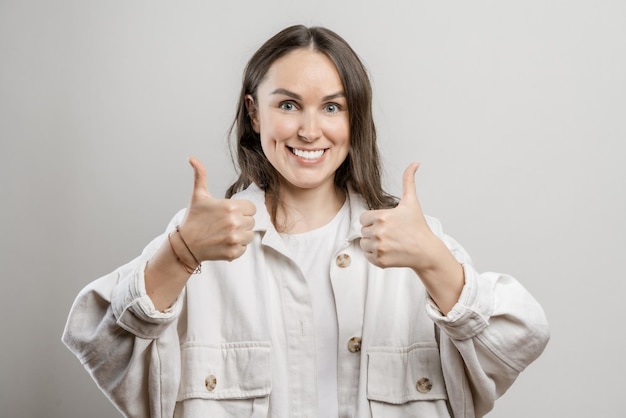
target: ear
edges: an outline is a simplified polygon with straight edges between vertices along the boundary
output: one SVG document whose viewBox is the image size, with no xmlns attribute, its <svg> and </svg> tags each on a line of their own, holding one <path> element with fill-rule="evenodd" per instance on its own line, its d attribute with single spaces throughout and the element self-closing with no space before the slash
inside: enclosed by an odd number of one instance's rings
<svg viewBox="0 0 626 418">
<path fill-rule="evenodd" d="M 248 115 L 250 117 L 254 131 L 259 134 L 260 129 L 257 111 L 257 107 L 254 98 L 250 93 L 245 96 L 245 103 Z"/>
</svg>

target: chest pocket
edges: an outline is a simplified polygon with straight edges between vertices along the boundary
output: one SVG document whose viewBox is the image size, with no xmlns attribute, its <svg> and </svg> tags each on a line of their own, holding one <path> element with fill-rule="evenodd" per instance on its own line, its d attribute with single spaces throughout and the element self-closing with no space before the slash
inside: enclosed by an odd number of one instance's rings
<svg viewBox="0 0 626 418">
<path fill-rule="evenodd" d="M 177 398 L 177 416 L 193 412 L 193 416 L 267 417 L 268 413 L 271 384 L 270 342 L 242 342 L 221 344 L 216 346 L 193 343 L 185 343 L 181 348 L 181 381 Z"/>
<path fill-rule="evenodd" d="M 368 352 L 367 395 L 373 418 L 383 417 L 388 418 L 422 416 L 443 418 L 450 417 L 447 404 L 447 394 L 442 372 L 439 353 L 436 343 L 420 343 L 405 347 L 369 347 Z"/>
</svg>

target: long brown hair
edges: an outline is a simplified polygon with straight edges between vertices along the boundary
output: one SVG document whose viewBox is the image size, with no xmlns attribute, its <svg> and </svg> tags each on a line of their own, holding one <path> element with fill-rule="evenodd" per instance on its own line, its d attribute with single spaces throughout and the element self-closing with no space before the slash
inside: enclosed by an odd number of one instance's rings
<svg viewBox="0 0 626 418">
<path fill-rule="evenodd" d="M 331 30 L 321 27 L 306 27 L 302 25 L 295 25 L 286 28 L 275 35 L 263 44 L 252 57 L 245 68 L 237 113 L 229 133 L 236 133 L 236 160 L 240 172 L 239 177 L 229 188 L 226 193 L 227 198 L 247 187 L 253 182 L 265 191 L 269 199 L 270 214 L 275 224 L 277 210 L 280 201 L 279 192 L 279 175 L 264 155 L 259 136 L 254 130 L 246 105 L 246 95 L 251 95 L 256 100 L 257 89 L 272 64 L 279 58 L 296 49 L 311 48 L 328 56 L 336 67 L 344 87 L 349 115 L 350 133 L 350 148 L 347 158 L 336 171 L 334 181 L 337 187 L 345 191 L 350 188 L 361 195 L 370 209 L 378 209 L 394 207 L 397 203 L 396 199 L 384 191 L 381 184 L 380 159 L 376 141 L 376 133 L 372 112 L 372 91 L 370 81 L 364 66 L 355 52 L 344 39 Z"/>
</svg>

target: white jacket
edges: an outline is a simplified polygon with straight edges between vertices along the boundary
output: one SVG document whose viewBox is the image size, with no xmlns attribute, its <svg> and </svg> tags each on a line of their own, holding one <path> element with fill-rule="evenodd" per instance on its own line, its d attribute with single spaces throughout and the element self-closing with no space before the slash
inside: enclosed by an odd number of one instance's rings
<svg viewBox="0 0 626 418">
<path fill-rule="evenodd" d="M 290 398 L 290 417 L 317 417 L 315 346 L 312 311 L 307 283 L 291 259 L 265 208 L 263 191 L 253 185 L 235 197 L 252 201 L 257 207 L 254 239 L 242 257 L 232 262 L 204 262 L 200 275 L 193 275 L 175 304 L 165 313 L 158 312 L 145 292 L 143 272 L 147 261 L 185 215 L 182 211 L 172 220 L 165 234 L 152 241 L 138 258 L 86 286 L 78 296 L 70 312 L 63 339 L 114 404 L 128 417 L 286 417 L 271 405 L 272 390 L 282 390 Z M 468 254 L 451 238 L 443 234 L 439 221 L 427 218 L 432 231 L 443 240 L 464 268 L 466 282 L 458 303 L 448 315 L 443 317 L 427 294 L 421 281 L 411 269 L 398 268 L 382 269 L 367 262 L 359 246 L 361 213 L 367 209 L 359 196 L 350 193 L 351 231 L 329 269 L 338 317 L 338 396 L 340 417 L 480 417 L 492 409 L 495 399 L 502 395 L 524 368 L 541 354 L 550 336 L 542 308 L 516 280 L 504 274 L 475 272 Z M 289 381 L 275 385 L 275 344 L 282 344 Z"/>
</svg>

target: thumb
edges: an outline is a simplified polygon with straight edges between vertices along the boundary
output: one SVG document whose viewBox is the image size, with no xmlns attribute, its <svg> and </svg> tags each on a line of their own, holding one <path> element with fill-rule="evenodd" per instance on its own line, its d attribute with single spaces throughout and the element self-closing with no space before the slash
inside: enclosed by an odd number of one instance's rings
<svg viewBox="0 0 626 418">
<path fill-rule="evenodd" d="M 405 169 L 403 176 L 403 180 L 402 195 L 401 202 L 416 201 L 417 197 L 415 181 L 415 175 L 419 167 L 419 162 L 414 162 Z"/>
<path fill-rule="evenodd" d="M 188 160 L 194 171 L 194 180 L 193 195 L 203 194 L 211 196 L 208 190 L 206 169 L 202 162 L 198 159 L 194 157 L 190 157 Z"/>
</svg>

